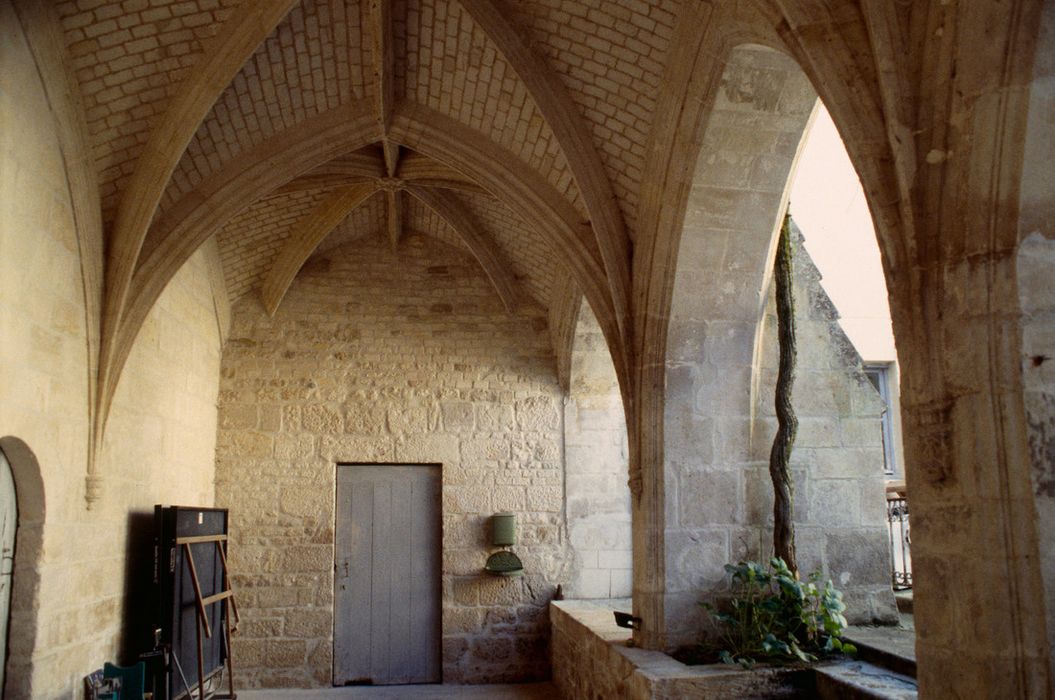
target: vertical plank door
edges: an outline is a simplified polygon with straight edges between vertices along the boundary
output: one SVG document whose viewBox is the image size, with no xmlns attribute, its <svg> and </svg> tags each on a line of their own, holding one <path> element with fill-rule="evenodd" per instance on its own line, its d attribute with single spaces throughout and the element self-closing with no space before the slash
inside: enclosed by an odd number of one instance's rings
<svg viewBox="0 0 1055 700">
<path fill-rule="evenodd" d="M 337 470 L 335 566 L 334 685 L 440 683 L 442 525 L 440 500 L 441 480 L 439 465 L 340 465 Z"/>
</svg>

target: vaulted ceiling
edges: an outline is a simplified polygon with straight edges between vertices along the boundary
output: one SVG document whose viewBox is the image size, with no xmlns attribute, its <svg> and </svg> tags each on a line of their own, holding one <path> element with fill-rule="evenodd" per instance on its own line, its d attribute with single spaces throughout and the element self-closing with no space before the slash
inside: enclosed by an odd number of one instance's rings
<svg viewBox="0 0 1055 700">
<path fill-rule="evenodd" d="M 378 236 L 398 251 L 402 237 L 420 233 L 462 247 L 477 260 L 506 310 L 549 314 L 558 360 L 581 296 L 589 302 L 609 345 L 626 400 L 633 369 L 660 330 L 670 281 L 662 272 L 672 259 L 705 121 L 731 48 L 749 42 L 785 51 L 798 61 L 826 100 L 843 135 L 874 201 L 896 201 L 881 192 L 899 186 L 883 114 L 903 97 L 896 89 L 880 90 L 877 75 L 900 87 L 898 46 L 912 35 L 909 6 L 847 0 L 691 0 L 55 0 L 85 133 L 73 140 L 89 143 L 98 198 L 88 215 L 100 219 L 106 242 L 98 384 L 102 426 L 119 374 L 142 323 L 169 280 L 203 243 L 216 237 L 231 300 L 253 294 L 273 314 L 301 267 L 312 256 L 362 236 Z M 879 219 L 897 223 L 896 206 L 885 204 Z"/>
<path fill-rule="evenodd" d="M 675 18 L 676 3 L 634 0 L 593 3 L 560 0 L 508 3 L 496 0 L 127 0 L 121 3 L 72 0 L 57 5 L 90 132 L 108 243 L 102 368 L 120 364 L 150 306 L 189 255 L 211 236 L 217 237 L 230 300 L 254 293 L 273 314 L 301 266 L 313 255 L 360 236 L 381 236 L 397 251 L 403 235 L 427 234 L 462 247 L 477 260 L 507 310 L 542 312 L 555 306 L 554 295 L 582 294 L 625 318 L 629 292 L 630 238 L 659 84 Z"/>
<path fill-rule="evenodd" d="M 626 250 L 625 220 L 632 220 L 657 87 L 674 18 L 672 3 L 617 2 L 580 4 L 557 1 L 495 5 L 489 0 L 270 0 L 243 4 L 233 0 L 198 0 L 189 2 L 59 3 L 67 45 L 76 67 L 99 171 L 104 223 L 115 247 L 138 248 L 137 261 L 122 266 L 128 292 L 137 293 L 134 275 L 152 257 L 176 253 L 169 239 L 217 235 L 231 298 L 257 292 L 273 312 L 296 270 L 320 246 L 331 246 L 331 235 L 384 235 L 394 247 L 408 229 L 459 242 L 477 258 L 508 308 L 524 302 L 548 308 L 554 275 L 564 262 L 531 223 L 487 182 L 401 143 L 393 134 L 397 111 L 413 111 L 427 121 L 434 113 L 451 119 L 564 199 L 569 224 L 602 226 Z M 193 199 L 220 195 L 209 183 L 239 158 L 260 150 L 265 159 L 300 145 L 296 133 L 341 112 L 367 117 L 371 127 L 345 145 L 271 178 L 275 186 L 254 189 L 250 199 L 239 199 L 233 218 L 209 221 L 218 231 L 185 224 Z"/>
</svg>

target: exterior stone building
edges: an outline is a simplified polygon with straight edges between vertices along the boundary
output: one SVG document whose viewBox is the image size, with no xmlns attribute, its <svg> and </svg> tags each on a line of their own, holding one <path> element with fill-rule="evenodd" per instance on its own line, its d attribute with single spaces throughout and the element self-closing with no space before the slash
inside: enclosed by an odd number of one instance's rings
<svg viewBox="0 0 1055 700">
<path fill-rule="evenodd" d="M 765 462 L 773 427 L 772 254 L 799 145 L 819 95 L 831 113 L 865 188 L 882 251 L 901 366 L 906 473 L 912 508 L 919 686 L 924 696 L 1051 696 L 1055 634 L 1055 323 L 1055 197 L 1049 165 L 1055 157 L 1055 4 L 1038 0 L 968 2 L 577 0 L 6 0 L 0 3 L 0 446 L 14 482 L 18 507 L 4 680 L 7 697 L 69 698 L 89 671 L 128 652 L 129 583 L 139 575 L 137 516 L 158 503 L 226 506 L 232 512 L 231 565 L 244 619 L 234 643 L 243 684 L 262 687 L 330 686 L 338 644 L 349 628 L 336 603 L 340 470 L 351 464 L 439 464 L 438 537 L 439 654 L 444 681 L 476 683 L 540 678 L 549 674 L 547 605 L 559 586 L 574 598 L 631 598 L 643 650 L 670 650 L 700 636 L 697 601 L 724 595 L 723 563 L 765 555 L 769 526 Z M 796 401 L 803 425 L 794 461 L 803 565 L 823 567 L 846 591 L 856 620 L 889 620 L 878 407 L 806 257 L 797 257 L 801 366 Z M 524 577 L 485 576 L 492 514 L 516 513 Z"/>
</svg>

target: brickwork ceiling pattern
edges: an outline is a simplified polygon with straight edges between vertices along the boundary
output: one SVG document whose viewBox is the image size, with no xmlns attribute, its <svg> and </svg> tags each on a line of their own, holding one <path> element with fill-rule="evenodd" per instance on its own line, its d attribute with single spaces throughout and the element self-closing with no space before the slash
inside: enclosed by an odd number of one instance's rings
<svg viewBox="0 0 1055 700">
<path fill-rule="evenodd" d="M 611 339 L 628 332 L 630 242 L 651 130 L 679 4 L 670 0 L 619 0 L 615 2 L 466 0 L 59 0 L 56 7 L 96 166 L 103 224 L 108 240 L 100 385 L 103 414 L 139 327 L 167 282 L 198 247 L 212 236 L 218 241 L 229 301 L 255 293 L 273 313 L 303 264 L 318 250 L 332 250 L 363 237 L 382 237 L 397 253 L 403 236 L 426 235 L 471 253 L 508 311 L 538 314 L 563 303 L 554 294 L 586 295 Z M 574 286 L 554 282 L 560 274 L 576 279 Z"/>
<path fill-rule="evenodd" d="M 289 173 L 290 183 L 239 205 L 241 210 L 216 231 L 231 300 L 259 291 L 286 240 L 305 225 L 335 185 L 374 181 L 382 188 L 398 191 L 411 179 L 461 203 L 496 246 L 496 263 L 535 308 L 551 306 L 554 274 L 566 262 L 524 216 L 492 193 L 495 189 L 443 164 L 396 146 L 406 165 L 406 179 L 385 185 L 385 157 L 392 153 L 386 134 L 393 104 L 414 102 L 449 117 L 496 145 L 555 190 L 584 227 L 593 219 L 563 144 L 550 123 L 555 108 L 540 101 L 537 84 L 546 81 L 564 94 L 561 104 L 596 150 L 605 186 L 616 196 L 619 215 L 631 221 L 643 168 L 644 150 L 674 16 L 671 3 L 622 0 L 596 8 L 587 3 L 550 0 L 512 5 L 444 0 L 267 0 L 271 20 L 254 18 L 238 0 L 71 0 L 57 4 L 73 69 L 82 93 L 100 181 L 104 226 L 153 247 L 166 214 L 179 221 L 205 181 L 251 149 L 267 148 L 315 118 L 368 103 L 381 104 L 376 151 L 338 157 L 308 173 Z M 465 249 L 467 244 L 451 224 L 410 196 L 370 196 L 317 243 L 328 250 L 365 235 L 424 234 Z M 161 122 L 174 118 L 181 99 L 201 102 L 204 119 L 183 126 L 185 145 L 149 142 Z M 122 198 L 157 201 L 138 228 L 121 219 Z M 237 62 L 226 85 L 207 84 L 199 70 L 222 60 Z M 233 36 L 262 30 L 245 25 L 269 22 L 262 40 L 237 56 Z M 489 12 L 514 33 L 513 43 L 497 39 Z M 135 295 L 133 272 L 144 264 L 139 257 L 123 275 Z M 158 148 L 172 148 L 167 165 L 152 162 Z M 541 68 L 546 74 L 526 80 L 523 72 Z M 527 48 L 528 60 L 514 52 Z"/>
<path fill-rule="evenodd" d="M 239 0 L 202 0 L 198 2 L 149 3 L 145 2 L 106 3 L 70 0 L 56 5 L 62 21 L 69 54 L 84 102 L 99 171 L 104 217 L 112 220 L 117 197 L 123 189 L 149 134 L 152 120 L 166 109 L 167 100 L 186 72 L 197 64 L 203 53 L 203 42 L 215 36 Z"/>
</svg>

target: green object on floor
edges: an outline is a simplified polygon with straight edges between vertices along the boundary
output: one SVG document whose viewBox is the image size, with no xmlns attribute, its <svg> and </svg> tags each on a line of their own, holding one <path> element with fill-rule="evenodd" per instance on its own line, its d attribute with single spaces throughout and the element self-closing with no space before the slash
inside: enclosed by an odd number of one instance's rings
<svg viewBox="0 0 1055 700">
<path fill-rule="evenodd" d="M 106 662 L 103 669 L 103 678 L 118 678 L 121 682 L 121 687 L 117 696 L 118 700 L 143 700 L 145 681 L 145 665 L 142 661 L 127 667 L 122 667 Z"/>
</svg>

